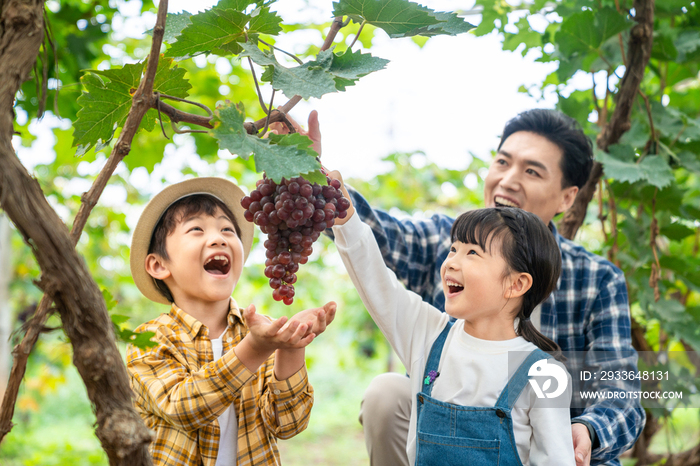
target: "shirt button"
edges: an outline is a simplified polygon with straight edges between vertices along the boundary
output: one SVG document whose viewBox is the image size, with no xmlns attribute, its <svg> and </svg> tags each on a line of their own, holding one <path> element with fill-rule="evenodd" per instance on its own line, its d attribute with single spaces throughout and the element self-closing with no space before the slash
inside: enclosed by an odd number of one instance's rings
<svg viewBox="0 0 700 466">
<path fill-rule="evenodd" d="M 279 389 L 275 389 L 274 391 L 273 389 L 273 393 L 276 395 L 279 395 L 280 394 L 280 390 Z"/>
<path fill-rule="evenodd" d="M 233 340 L 232 337 L 228 336 L 230 337 L 227 337 L 226 341 L 229 343 Z"/>
</svg>

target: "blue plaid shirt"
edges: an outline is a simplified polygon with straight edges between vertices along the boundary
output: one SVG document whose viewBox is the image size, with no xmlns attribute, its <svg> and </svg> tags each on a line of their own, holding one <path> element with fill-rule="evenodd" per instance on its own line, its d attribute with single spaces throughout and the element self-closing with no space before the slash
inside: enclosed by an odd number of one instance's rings
<svg viewBox="0 0 700 466">
<path fill-rule="evenodd" d="M 564 238 L 551 225 L 562 254 L 562 271 L 557 290 L 541 306 L 541 333 L 557 342 L 568 358 L 567 366 L 594 367 L 599 371 L 637 371 L 637 354 L 631 344 L 631 324 L 626 283 L 623 273 L 611 263 Z M 363 221 L 371 227 L 386 263 L 408 289 L 418 294 L 427 302 L 444 311 L 445 300 L 441 284 L 440 268 L 448 254 L 451 244 L 451 229 L 454 219 L 439 213 L 425 220 L 410 219 L 398 220 L 385 212 L 373 209 L 358 192 L 350 190 L 354 206 Z M 639 400 L 616 400 L 592 401 L 583 405 L 579 396 L 578 405 L 587 408 L 571 409 L 572 421 L 584 421 L 594 428 L 599 444 L 592 452 L 591 465 L 620 465 L 619 455 L 633 446 L 645 424 L 645 413 Z M 633 381 L 622 386 L 606 387 L 611 390 L 640 390 L 640 385 Z"/>
</svg>

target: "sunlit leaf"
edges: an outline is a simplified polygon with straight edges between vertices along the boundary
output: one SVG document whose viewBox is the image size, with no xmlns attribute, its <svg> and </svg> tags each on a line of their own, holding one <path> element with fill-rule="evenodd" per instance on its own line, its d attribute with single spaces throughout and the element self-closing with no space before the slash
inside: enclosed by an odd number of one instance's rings
<svg viewBox="0 0 700 466">
<path fill-rule="evenodd" d="M 562 54 L 569 55 L 576 53 L 585 53 L 598 48 L 607 39 L 631 27 L 634 23 L 618 12 L 614 8 L 606 7 L 595 11 L 585 10 L 574 14 L 564 19 L 556 36 L 556 42 Z"/>
<path fill-rule="evenodd" d="M 126 64 L 124 67 L 107 70 L 90 70 L 81 79 L 85 89 L 77 101 L 81 108 L 73 125 L 74 129 L 73 145 L 78 146 L 77 155 L 81 155 L 94 146 L 104 147 L 112 138 L 115 130 L 123 125 L 131 106 L 133 94 L 139 86 L 144 68 L 144 63 Z M 187 97 L 191 84 L 184 78 L 185 70 L 174 66 L 174 60 L 160 57 L 154 82 L 154 91 L 182 98 Z M 156 118 L 156 110 L 150 109 L 143 118 L 140 127 L 150 131 L 154 129 Z"/>
<path fill-rule="evenodd" d="M 309 138 L 298 135 L 272 136 L 266 140 L 247 134 L 243 125 L 245 116 L 244 107 L 228 103 L 217 108 L 213 122 L 214 128 L 209 132 L 218 140 L 220 148 L 246 159 L 253 153 L 257 172 L 264 171 L 268 177 L 279 183 L 282 178 L 296 177 L 302 174 L 309 174 L 320 169 L 320 165 L 310 148 L 311 142 Z"/>
<path fill-rule="evenodd" d="M 188 22 L 177 37 L 177 41 L 167 50 L 166 55 L 180 59 L 191 57 L 204 53 L 212 52 L 220 55 L 237 54 L 241 51 L 240 42 L 245 42 L 249 37 L 264 34 L 275 35 L 281 31 L 281 18 L 267 7 L 258 7 L 250 14 L 244 13 L 251 1 L 223 0 L 213 8 L 189 17 Z"/>
<path fill-rule="evenodd" d="M 453 13 L 436 12 L 419 4 L 404 0 L 342 0 L 333 3 L 334 7 L 333 16 L 347 15 L 357 22 L 366 22 L 382 29 L 391 37 L 407 37 L 417 35 L 424 35 L 429 36 L 441 34 L 454 35 L 471 30 L 474 26 L 466 22 Z"/>
<path fill-rule="evenodd" d="M 662 188 L 668 185 L 674 180 L 673 173 L 668 165 L 662 157 L 649 155 L 644 158 L 639 164 L 634 161 L 624 161 L 598 150 L 596 154 L 596 159 L 603 164 L 605 176 L 609 178 L 613 178 L 618 181 L 633 183 L 643 180 L 656 187 Z"/>
</svg>

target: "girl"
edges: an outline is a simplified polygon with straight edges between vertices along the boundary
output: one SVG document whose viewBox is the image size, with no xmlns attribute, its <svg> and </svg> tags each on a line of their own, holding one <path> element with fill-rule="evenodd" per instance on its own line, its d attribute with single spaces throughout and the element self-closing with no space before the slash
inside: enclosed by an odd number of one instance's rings
<svg viewBox="0 0 700 466">
<path fill-rule="evenodd" d="M 529 319 L 534 308 L 549 296 L 556 286 L 561 267 L 560 251 L 552 234 L 536 215 L 516 208 L 492 208 L 475 210 L 459 216 L 451 230 L 452 248 L 441 269 L 442 284 L 446 299 L 445 314 L 421 300 L 420 296 L 404 289 L 393 273 L 385 267 L 378 245 L 369 227 L 360 220 L 351 206 L 345 219 L 337 219 L 333 228 L 337 247 L 348 271 L 367 309 L 398 355 L 410 375 L 413 399 L 407 449 L 410 464 L 427 465 L 515 466 L 544 465 L 566 466 L 575 464 L 569 413 L 571 379 L 561 364 L 547 358 L 562 356 L 558 345 L 537 331 Z M 539 377 L 528 378 L 543 369 L 545 375 L 559 374 L 554 391 Z M 545 396 L 563 392 L 556 400 Z"/>
</svg>

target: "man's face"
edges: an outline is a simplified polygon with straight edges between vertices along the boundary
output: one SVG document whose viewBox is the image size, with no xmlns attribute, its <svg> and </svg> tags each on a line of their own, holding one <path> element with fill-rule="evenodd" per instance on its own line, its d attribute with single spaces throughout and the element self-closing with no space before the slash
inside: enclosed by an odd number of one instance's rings
<svg viewBox="0 0 700 466">
<path fill-rule="evenodd" d="M 506 139 L 492 162 L 485 180 L 484 197 L 486 207 L 493 207 L 501 205 L 518 207 L 535 214 L 548 224 L 555 215 L 568 209 L 574 202 L 578 188 L 574 186 L 562 188 L 563 175 L 560 165 L 563 154 L 560 148 L 546 138 L 534 133 L 521 131 L 512 134 Z"/>
</svg>

